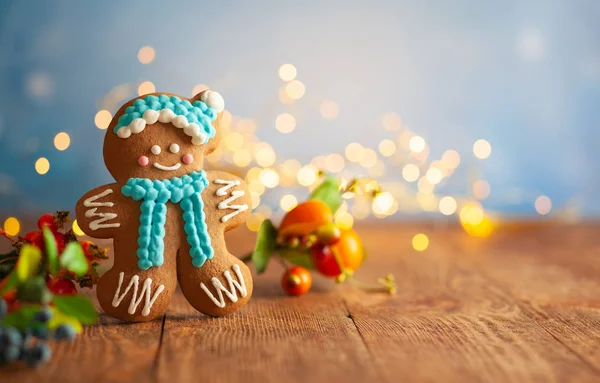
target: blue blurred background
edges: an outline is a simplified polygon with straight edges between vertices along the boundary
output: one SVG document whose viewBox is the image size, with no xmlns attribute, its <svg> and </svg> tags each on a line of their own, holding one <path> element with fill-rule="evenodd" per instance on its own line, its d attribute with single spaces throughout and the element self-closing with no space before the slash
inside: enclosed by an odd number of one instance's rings
<svg viewBox="0 0 600 383">
<path fill-rule="evenodd" d="M 78 198 L 89 189 L 112 181 L 102 162 L 103 121 L 100 109 L 113 113 L 123 101 L 154 89 L 189 96 L 204 83 L 223 94 L 232 121 L 228 132 L 237 134 L 207 166 L 228 168 L 243 175 L 252 167 L 255 185 L 256 205 L 261 216 L 277 215 L 305 196 L 314 179 L 298 169 L 328 169 L 346 180 L 358 176 L 373 178 L 394 197 L 380 201 L 385 211 L 374 210 L 376 217 L 455 213 L 451 201 L 443 208 L 440 201 L 446 195 L 460 204 L 470 200 L 501 215 L 567 214 L 571 216 L 597 216 L 600 212 L 598 147 L 600 130 L 600 2 L 594 0 L 562 1 L 302 1 L 142 1 L 85 2 L 63 1 L 0 1 L 0 208 L 4 217 L 73 208 Z M 447 166 L 439 161 L 449 149 L 460 154 L 460 166 Z M 273 169 L 278 176 L 260 174 L 263 168 Z M 418 180 L 413 172 L 408 163 L 419 167 Z M 243 149 L 253 157 L 233 155 Z M 373 217 L 363 210 L 359 218 Z M 263 158 L 254 158 L 262 147 Z M 427 172 L 439 165 L 441 172 Z"/>
</svg>

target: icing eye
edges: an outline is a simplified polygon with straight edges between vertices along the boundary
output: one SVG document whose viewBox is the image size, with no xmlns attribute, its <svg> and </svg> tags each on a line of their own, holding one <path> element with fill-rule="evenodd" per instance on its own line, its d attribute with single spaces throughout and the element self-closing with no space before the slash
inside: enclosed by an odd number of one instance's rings
<svg viewBox="0 0 600 383">
<path fill-rule="evenodd" d="M 172 144 L 171 144 L 169 149 L 171 153 L 178 153 L 180 149 L 179 145 L 174 143 Z"/>
<path fill-rule="evenodd" d="M 151 152 L 156 155 L 159 155 L 161 153 L 161 149 L 160 146 L 157 145 L 153 145 L 151 148 Z"/>
</svg>

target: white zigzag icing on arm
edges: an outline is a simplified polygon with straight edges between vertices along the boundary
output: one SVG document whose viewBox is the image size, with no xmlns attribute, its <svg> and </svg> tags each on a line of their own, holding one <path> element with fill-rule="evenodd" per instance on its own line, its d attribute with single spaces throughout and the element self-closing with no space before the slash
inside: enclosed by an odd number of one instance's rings
<svg viewBox="0 0 600 383">
<path fill-rule="evenodd" d="M 95 201 L 112 193 L 113 193 L 113 189 L 108 189 L 103 192 L 97 195 L 92 196 L 87 199 L 83 203 L 85 207 L 91 207 L 85 212 L 85 216 L 89 218 L 94 217 L 100 217 L 89 224 L 90 229 L 94 231 L 103 228 L 120 227 L 120 223 L 117 222 L 113 223 L 104 223 L 104 222 L 117 218 L 117 213 L 97 213 L 97 207 L 113 207 L 115 203 L 109 202 L 97 202 Z"/>
<path fill-rule="evenodd" d="M 159 285 L 151 299 L 152 292 L 151 289 L 152 279 L 148 278 L 145 279 L 140 295 L 138 300 L 137 297 L 140 276 L 136 275 L 132 277 L 123 294 L 119 296 L 124 277 L 124 272 L 120 272 L 119 277 L 119 283 L 112 302 L 113 307 L 118 307 L 133 285 L 133 295 L 127 312 L 132 315 L 136 312 L 138 306 L 145 297 L 145 303 L 141 312 L 142 316 L 146 316 L 150 314 L 150 309 L 164 289 L 164 285 Z"/>
<path fill-rule="evenodd" d="M 241 184 L 240 180 L 226 180 L 216 179 L 213 183 L 224 185 L 216 191 L 216 196 L 225 196 L 230 194 L 231 196 L 218 204 L 217 208 L 221 210 L 228 209 L 234 209 L 235 211 L 231 213 L 227 214 L 221 218 L 221 222 L 227 222 L 231 218 L 235 216 L 241 212 L 248 210 L 248 205 L 244 204 L 240 205 L 230 205 L 229 203 L 245 195 L 245 192 L 241 190 L 234 190 L 229 193 L 228 192 L 229 189 Z"/>
</svg>

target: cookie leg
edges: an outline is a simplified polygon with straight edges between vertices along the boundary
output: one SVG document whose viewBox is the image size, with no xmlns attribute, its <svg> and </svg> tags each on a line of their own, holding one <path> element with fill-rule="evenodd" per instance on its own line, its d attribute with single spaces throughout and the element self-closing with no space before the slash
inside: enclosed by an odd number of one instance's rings
<svg viewBox="0 0 600 383">
<path fill-rule="evenodd" d="M 106 313 L 121 320 L 133 322 L 149 321 L 163 314 L 167 308 L 176 289 L 176 266 L 175 261 L 176 253 L 170 254 L 165 250 L 163 266 L 157 267 L 152 267 L 147 270 L 140 270 L 137 263 L 138 259 L 135 253 L 137 245 L 135 235 L 123 240 L 115 240 L 114 246 L 115 256 L 115 265 L 99 279 L 97 287 L 97 294 L 100 305 Z"/>
<path fill-rule="evenodd" d="M 190 304 L 197 310 L 206 315 L 218 317 L 237 311 L 247 303 L 251 296 L 253 288 L 251 273 L 248 267 L 236 257 L 227 252 L 215 254 L 213 258 L 206 261 L 204 265 L 198 268 L 192 265 L 191 257 L 184 252 L 179 255 L 177 262 L 177 271 L 179 283 L 183 293 Z"/>
</svg>

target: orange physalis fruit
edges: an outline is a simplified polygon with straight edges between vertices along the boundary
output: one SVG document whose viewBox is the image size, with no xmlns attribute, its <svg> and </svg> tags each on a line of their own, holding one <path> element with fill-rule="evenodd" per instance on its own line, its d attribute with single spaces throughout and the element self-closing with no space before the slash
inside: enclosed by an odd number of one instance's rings
<svg viewBox="0 0 600 383">
<path fill-rule="evenodd" d="M 309 234 L 315 231 L 320 227 L 324 225 L 329 224 L 333 221 L 333 215 L 327 204 L 319 200 L 309 200 L 298 205 L 285 215 L 279 227 L 279 232 L 280 236 L 289 236 L 287 235 L 301 236 Z"/>
</svg>

